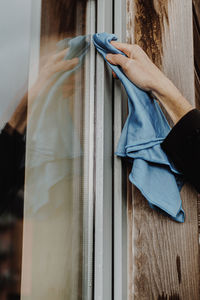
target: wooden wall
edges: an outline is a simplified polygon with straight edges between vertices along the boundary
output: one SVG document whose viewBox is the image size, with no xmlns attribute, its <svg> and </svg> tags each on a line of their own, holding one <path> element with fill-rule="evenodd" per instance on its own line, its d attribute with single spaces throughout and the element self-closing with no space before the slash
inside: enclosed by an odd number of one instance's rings
<svg viewBox="0 0 200 300">
<path fill-rule="evenodd" d="M 183 207 L 186 213 L 186 220 L 184 224 L 177 223 L 166 217 L 154 211 L 148 206 L 147 202 L 141 194 L 132 184 L 128 183 L 128 195 L 127 199 L 128 211 L 128 299 L 141 300 L 145 299 L 170 300 L 187 299 L 196 300 L 200 299 L 199 286 L 199 259 L 198 234 L 197 194 L 193 188 L 187 185 L 183 189 L 181 195 L 183 203 Z M 138 43 L 147 53 L 156 65 L 162 69 L 181 91 L 186 98 L 192 103 L 195 104 L 194 65 L 193 45 L 192 6 L 192 0 L 127 0 L 127 42 L 132 43 Z M 195 68 L 196 73 L 196 85 L 199 78 L 197 75 L 197 68 Z M 198 4 L 194 1 L 194 6 Z"/>
</svg>

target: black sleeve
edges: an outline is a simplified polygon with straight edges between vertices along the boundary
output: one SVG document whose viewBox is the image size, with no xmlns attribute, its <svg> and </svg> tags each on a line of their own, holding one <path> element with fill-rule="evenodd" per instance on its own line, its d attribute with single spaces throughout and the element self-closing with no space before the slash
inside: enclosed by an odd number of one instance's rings
<svg viewBox="0 0 200 300">
<path fill-rule="evenodd" d="M 24 179 L 24 167 L 23 163 L 25 155 L 25 144 L 23 136 L 9 126 L 7 123 L 4 129 L 0 133 L 0 213 L 8 203 L 7 202 L 12 200 L 17 191 L 23 183 Z"/>
<path fill-rule="evenodd" d="M 187 180 L 195 186 L 198 192 L 200 192 L 200 111 L 196 109 L 193 109 L 183 116 L 178 122 L 171 130 L 161 145 L 162 149 L 164 150 L 174 163 L 179 170 L 184 174 Z"/>
</svg>

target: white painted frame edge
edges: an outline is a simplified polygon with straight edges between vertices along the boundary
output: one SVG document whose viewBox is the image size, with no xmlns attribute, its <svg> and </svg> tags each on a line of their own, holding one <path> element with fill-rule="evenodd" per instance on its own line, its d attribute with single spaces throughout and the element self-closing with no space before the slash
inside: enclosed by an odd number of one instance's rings
<svg viewBox="0 0 200 300">
<path fill-rule="evenodd" d="M 113 122 L 112 118 L 113 112 L 112 81 L 112 76 L 101 56 L 97 53 L 96 58 L 96 84 L 95 97 L 96 101 L 95 110 L 95 164 L 95 246 L 94 293 L 94 300 L 112 300 L 112 281 L 113 277 L 112 272 L 112 246 L 113 242 L 112 230 L 113 222 L 112 213 L 113 181 L 112 177 L 113 149 L 113 136 L 112 132 L 113 126 Z M 113 27 L 113 0 L 97 0 L 97 23 L 96 32 L 108 32 L 112 33 Z"/>
<path fill-rule="evenodd" d="M 83 211 L 83 226 L 84 230 L 83 243 L 83 293 L 82 297 L 86 300 L 93 300 L 93 282 L 94 284 L 93 275 L 93 260 L 94 256 L 93 249 L 94 237 L 93 239 L 94 227 L 94 155 L 95 157 L 94 148 L 94 127 L 95 113 L 94 109 L 95 95 L 94 93 L 95 89 L 95 50 L 92 44 L 92 36 L 90 36 L 90 43 L 91 41 L 90 51 L 86 57 L 85 65 L 85 80 L 86 84 L 85 93 L 85 128 L 84 151 L 85 155 L 84 160 L 84 188 Z M 86 34 L 92 35 L 95 31 L 96 23 L 96 0 L 89 0 L 87 4 L 86 13 Z"/>
<path fill-rule="evenodd" d="M 115 155 L 114 158 L 114 223 L 114 300 L 122 300 L 127 299 L 127 180 L 126 169 L 122 162 L 121 158 L 120 158 Z M 124 118 L 127 117 L 123 115 L 127 110 L 127 97 L 123 88 L 120 81 L 115 81 L 114 86 L 114 150 L 116 150 L 119 139 L 121 134 Z M 122 42 L 126 42 L 126 1 L 120 0 L 114 0 L 114 32 L 118 38 Z"/>
</svg>

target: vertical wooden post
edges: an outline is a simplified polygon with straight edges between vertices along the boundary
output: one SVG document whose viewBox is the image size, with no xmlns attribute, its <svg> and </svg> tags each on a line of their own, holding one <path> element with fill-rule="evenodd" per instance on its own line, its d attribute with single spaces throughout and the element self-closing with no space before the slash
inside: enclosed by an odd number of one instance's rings
<svg viewBox="0 0 200 300">
<path fill-rule="evenodd" d="M 177 223 L 166 217 L 154 211 L 148 206 L 147 202 L 137 189 L 129 183 L 128 191 L 133 191 L 129 194 L 128 205 L 128 227 L 129 249 L 128 253 L 129 257 L 129 280 L 128 284 L 129 292 L 129 300 L 158 299 L 191 299 L 196 300 L 200 299 L 199 288 L 199 264 L 198 241 L 197 195 L 194 189 L 188 185 L 184 186 L 181 195 L 183 203 L 183 207 L 186 213 L 186 220 L 184 224 Z M 175 84 L 181 91 L 184 96 L 193 104 L 195 103 L 193 39 L 192 14 L 192 0 L 167 0 L 163 1 L 159 0 L 127 0 L 127 12 L 128 16 L 127 25 L 127 42 L 136 43 L 140 45 L 147 53 L 153 61 Z"/>
</svg>

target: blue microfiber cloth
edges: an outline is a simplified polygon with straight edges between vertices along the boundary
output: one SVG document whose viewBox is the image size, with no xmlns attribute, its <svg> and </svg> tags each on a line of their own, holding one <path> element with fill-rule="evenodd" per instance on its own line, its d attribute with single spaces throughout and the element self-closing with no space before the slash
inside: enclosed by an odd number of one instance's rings
<svg viewBox="0 0 200 300">
<path fill-rule="evenodd" d="M 125 157 L 133 162 L 132 170 L 129 176 L 130 181 L 140 190 L 149 203 L 150 207 L 170 216 L 173 219 L 179 222 L 184 222 L 185 214 L 182 208 L 182 202 L 180 196 L 180 190 L 183 184 L 183 177 L 170 160 L 162 149 L 160 145 L 171 129 L 159 105 L 156 100 L 151 98 L 148 93 L 135 86 L 126 76 L 122 71 L 121 67 L 110 64 L 106 59 L 107 53 L 120 54 L 126 55 L 114 47 L 110 42 L 117 39 L 116 35 L 105 33 L 98 33 L 93 35 L 93 42 L 96 48 L 121 81 L 128 95 L 128 105 L 129 113 L 120 137 L 116 153 L 119 157 Z"/>
</svg>

